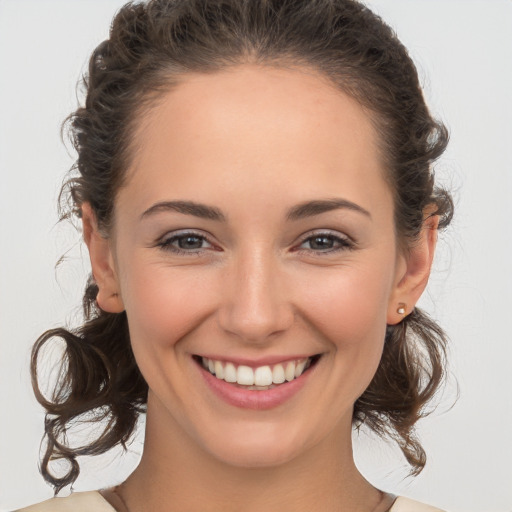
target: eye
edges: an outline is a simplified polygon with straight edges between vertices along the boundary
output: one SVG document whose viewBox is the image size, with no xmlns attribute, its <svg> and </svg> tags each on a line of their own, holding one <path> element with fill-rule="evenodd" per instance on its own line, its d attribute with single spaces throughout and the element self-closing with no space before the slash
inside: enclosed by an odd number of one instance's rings
<svg viewBox="0 0 512 512">
<path fill-rule="evenodd" d="M 355 246 L 354 242 L 348 238 L 342 237 L 327 232 L 320 232 L 303 240 L 299 247 L 301 247 L 308 243 L 310 249 L 298 249 L 298 252 L 303 253 L 316 253 L 319 255 L 326 255 L 336 253 L 345 250 L 353 250 Z"/>
<path fill-rule="evenodd" d="M 203 252 L 205 248 L 203 245 L 205 242 L 211 246 L 211 245 L 207 238 L 204 236 L 194 232 L 185 232 L 165 238 L 157 244 L 161 249 L 177 254 L 186 255 L 198 255 Z"/>
</svg>

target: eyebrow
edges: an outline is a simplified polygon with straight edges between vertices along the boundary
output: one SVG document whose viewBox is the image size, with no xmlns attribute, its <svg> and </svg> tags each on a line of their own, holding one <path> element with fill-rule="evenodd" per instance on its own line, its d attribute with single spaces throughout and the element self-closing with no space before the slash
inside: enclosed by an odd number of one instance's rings
<svg viewBox="0 0 512 512">
<path fill-rule="evenodd" d="M 158 202 L 143 212 L 141 216 L 141 220 L 149 216 L 166 211 L 172 211 L 205 219 L 221 222 L 227 222 L 227 217 L 219 208 L 192 201 L 178 200 L 180 201 L 168 201 Z M 295 221 L 339 209 L 346 209 L 360 213 L 371 218 L 370 212 L 357 204 L 347 200 L 339 198 L 332 199 L 312 200 L 300 203 L 289 209 L 286 215 L 286 220 L 291 221 Z"/>
<path fill-rule="evenodd" d="M 357 204 L 347 200 L 339 198 L 335 198 L 331 199 L 306 201 L 293 207 L 287 212 L 286 219 L 290 221 L 294 221 L 313 216 L 326 212 L 339 209 L 346 209 L 360 213 L 370 218 L 371 218 L 370 212 Z"/>
<path fill-rule="evenodd" d="M 190 215 L 205 219 L 223 222 L 226 222 L 226 217 L 221 210 L 215 207 L 191 201 L 185 201 L 181 200 L 179 201 L 168 201 L 158 202 L 143 212 L 141 216 L 141 220 L 146 217 L 165 211 L 175 211 L 179 213 Z"/>
</svg>

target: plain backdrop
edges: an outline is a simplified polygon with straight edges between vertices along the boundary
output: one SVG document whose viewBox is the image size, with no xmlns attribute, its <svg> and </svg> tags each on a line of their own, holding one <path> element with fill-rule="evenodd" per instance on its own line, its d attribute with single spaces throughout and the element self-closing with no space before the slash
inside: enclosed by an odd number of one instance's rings
<svg viewBox="0 0 512 512">
<path fill-rule="evenodd" d="M 427 467 L 417 479 L 406 478 L 406 466 L 398 450 L 363 433 L 355 437 L 356 460 L 367 478 L 382 489 L 426 501 L 453 512 L 512 512 L 512 339 L 511 328 L 512 306 L 512 2 L 508 0 L 374 0 L 367 2 L 393 26 L 417 63 L 425 93 L 432 110 L 448 124 L 451 132 L 450 148 L 436 167 L 439 180 L 452 189 L 458 207 L 453 225 L 440 239 L 438 257 L 428 290 L 420 302 L 448 332 L 453 376 L 435 414 L 422 422 L 419 430 L 429 457 Z M 28 368 L 30 348 L 36 337 L 48 328 L 75 323 L 88 267 L 87 254 L 80 242 L 80 234 L 66 223 L 57 224 L 56 201 L 62 179 L 75 158 L 60 141 L 60 123 L 77 105 L 75 85 L 93 48 L 106 37 L 111 18 L 123 2 L 119 0 L 0 0 L 0 479 L 0 511 L 5 511 L 51 497 L 52 492 L 37 472 L 39 445 L 43 427 L 43 413 L 32 395 Z M 119 451 L 97 459 L 82 461 L 83 471 L 74 489 L 85 490 L 112 485 L 124 479 L 136 465 L 142 446 L 142 428 L 126 456 Z M 461 396 L 452 408 L 457 378 Z M 65 261 L 55 270 L 56 261 L 65 254 Z"/>
</svg>

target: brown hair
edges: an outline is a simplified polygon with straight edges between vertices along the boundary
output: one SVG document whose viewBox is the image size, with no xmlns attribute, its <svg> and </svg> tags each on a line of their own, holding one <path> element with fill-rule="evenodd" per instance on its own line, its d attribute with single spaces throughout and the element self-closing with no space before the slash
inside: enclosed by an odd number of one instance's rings
<svg viewBox="0 0 512 512">
<path fill-rule="evenodd" d="M 115 15 L 109 38 L 94 50 L 85 79 L 86 103 L 67 119 L 78 158 L 62 191 L 62 218 L 80 213 L 83 202 L 90 203 L 101 228 L 108 233 L 116 192 L 122 184 L 133 149 L 132 139 L 140 116 L 154 105 L 159 96 L 189 72 L 208 73 L 247 62 L 278 66 L 301 66 L 314 69 L 367 108 L 380 135 L 381 148 L 395 200 L 395 222 L 398 239 L 406 247 L 415 240 L 422 226 L 425 208 L 434 206 L 442 229 L 449 224 L 454 210 L 449 193 L 435 186 L 432 164 L 443 152 L 449 139 L 445 126 L 432 118 L 422 95 L 415 66 L 394 32 L 377 16 L 355 0 L 153 0 L 146 3 L 128 3 Z M 56 493 L 64 486 L 75 481 L 80 471 L 76 456 L 103 453 L 121 442 L 124 447 L 135 427 L 139 414 L 145 411 L 148 388 L 136 364 L 131 348 L 126 313 L 110 314 L 99 309 L 96 302 L 97 287 L 92 278 L 88 281 L 83 301 L 86 322 L 74 331 L 59 328 L 45 332 L 37 341 L 32 352 L 32 381 L 37 398 L 47 411 L 45 426 L 46 448 L 40 467 L 44 478 L 55 487 Z M 426 455 L 414 432 L 415 422 L 427 413 L 425 406 L 432 399 L 444 378 L 446 338 L 438 325 L 417 308 L 397 326 L 388 326 L 381 363 L 369 387 L 354 405 L 353 424 L 365 424 L 379 434 L 395 438 L 416 475 L 424 468 Z M 59 379 L 49 400 L 44 397 L 38 386 L 37 363 L 40 349 L 52 338 L 64 339 L 65 347 Z M 68 446 L 66 433 L 73 424 L 90 416 L 105 426 L 94 440 L 79 448 Z M 49 469 L 50 460 L 63 459 L 71 465 L 63 476 L 55 476 Z"/>
</svg>

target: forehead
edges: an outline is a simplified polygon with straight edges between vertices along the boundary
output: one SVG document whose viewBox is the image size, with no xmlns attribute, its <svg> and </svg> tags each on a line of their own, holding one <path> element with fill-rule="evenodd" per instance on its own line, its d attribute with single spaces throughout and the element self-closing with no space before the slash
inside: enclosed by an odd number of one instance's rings
<svg viewBox="0 0 512 512">
<path fill-rule="evenodd" d="M 191 194 L 194 186 L 215 193 L 221 187 L 234 193 L 249 189 L 263 197 L 272 195 L 269 185 L 287 192 L 296 201 L 307 199 L 310 194 L 323 195 L 332 188 L 353 195 L 351 199 L 365 202 L 380 201 L 379 197 L 356 197 L 379 187 L 386 187 L 377 141 L 377 135 L 370 117 L 358 103 L 333 85 L 324 77 L 313 70 L 245 65 L 210 74 L 191 74 L 159 99 L 140 121 L 133 140 L 134 158 L 127 180 L 134 183 L 140 202 L 156 200 L 153 196 L 168 188 L 166 193 Z"/>
</svg>

